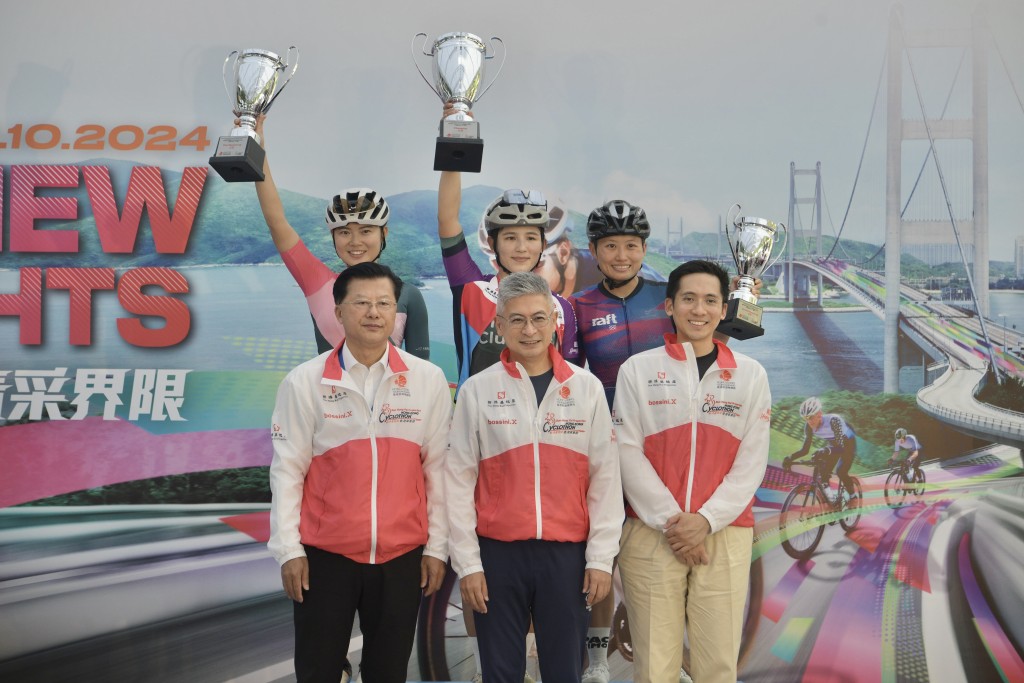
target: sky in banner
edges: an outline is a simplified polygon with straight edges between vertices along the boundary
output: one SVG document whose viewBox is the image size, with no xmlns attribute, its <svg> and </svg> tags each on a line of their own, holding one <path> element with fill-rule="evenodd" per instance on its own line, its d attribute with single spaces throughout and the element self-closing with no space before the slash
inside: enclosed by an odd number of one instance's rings
<svg viewBox="0 0 1024 683">
<path fill-rule="evenodd" d="M 272 110 L 267 145 L 281 187 L 324 198 L 349 185 L 371 185 L 388 194 L 437 186 L 430 159 L 440 106 L 410 63 L 411 36 L 461 30 L 505 39 L 509 61 L 492 89 L 475 108 L 486 144 L 483 172 L 466 184 L 551 187 L 582 212 L 612 197 L 625 197 L 646 207 L 658 232 L 682 218 L 687 231 L 715 229 L 719 216 L 736 200 L 753 214 L 785 219 L 788 211 L 789 163 L 808 169 L 821 161 L 828 212 L 824 230 L 839 226 L 851 193 L 885 50 L 891 3 L 878 0 L 850 3 L 809 0 L 657 3 L 651 2 L 476 3 L 446 2 L 167 3 L 135 8 L 43 0 L 6 7 L 0 54 L 0 91 L 3 95 L 0 160 L 5 164 L 78 162 L 97 157 L 95 151 L 13 148 L 13 126 L 54 125 L 69 142 L 81 126 L 172 126 L 180 136 L 204 124 L 213 138 L 230 130 L 231 118 L 220 75 L 223 58 L 232 49 L 256 47 L 284 53 L 293 42 L 301 49 L 300 70 Z M 1024 89 L 1023 5 L 1015 0 L 988 1 L 988 21 L 998 48 L 989 51 L 990 255 L 999 261 L 1012 247 L 1024 206 L 1019 187 L 1024 175 L 1024 112 L 1018 96 Z M 880 243 L 884 240 L 884 86 L 845 236 Z M 912 56 L 929 116 L 939 117 L 953 84 L 946 118 L 970 116 L 969 58 L 955 80 L 960 50 L 915 50 Z M 976 3 L 966 0 L 912 0 L 903 3 L 908 29 L 966 29 Z M 204 164 L 211 151 L 180 146 L 159 154 L 106 148 L 102 156 L 151 163 L 174 169 Z M 970 209 L 962 145 L 939 150 L 958 214 Z M 914 210 L 919 217 L 942 218 L 945 210 L 934 177 Z M 925 152 L 920 145 L 905 145 L 905 187 L 909 187 Z M 920 116 L 915 93 L 905 76 L 905 117 Z"/>
</svg>

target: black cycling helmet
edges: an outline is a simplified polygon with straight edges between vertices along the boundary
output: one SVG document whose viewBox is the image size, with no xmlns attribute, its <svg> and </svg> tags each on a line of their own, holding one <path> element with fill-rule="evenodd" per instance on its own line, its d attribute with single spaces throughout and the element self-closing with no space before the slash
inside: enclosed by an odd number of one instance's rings
<svg viewBox="0 0 1024 683">
<path fill-rule="evenodd" d="M 630 204 L 623 200 L 613 200 L 590 212 L 587 223 L 587 232 L 589 241 L 593 243 L 604 237 L 623 235 L 632 235 L 640 237 L 644 242 L 649 236 L 651 231 L 650 224 L 643 209 Z"/>
</svg>

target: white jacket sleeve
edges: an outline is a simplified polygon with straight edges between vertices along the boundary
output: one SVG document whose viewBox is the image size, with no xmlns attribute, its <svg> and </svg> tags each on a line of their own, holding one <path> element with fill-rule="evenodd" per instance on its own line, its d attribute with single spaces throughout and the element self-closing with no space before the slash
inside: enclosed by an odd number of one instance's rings
<svg viewBox="0 0 1024 683">
<path fill-rule="evenodd" d="M 663 531 L 668 519 L 682 511 L 671 492 L 662 480 L 644 453 L 644 436 L 641 421 L 643 409 L 642 400 L 636 385 L 635 364 L 628 360 L 621 367 L 618 375 L 614 405 L 616 420 L 615 426 L 618 444 L 622 485 L 625 496 L 634 512 L 648 526 Z"/>
<path fill-rule="evenodd" d="M 312 392 L 303 385 L 301 376 L 294 372 L 287 375 L 278 388 L 272 420 L 272 435 L 273 455 L 270 471 L 270 484 L 272 495 L 270 515 L 270 536 L 268 547 L 276 560 L 282 565 L 290 559 L 306 556 L 300 540 L 299 528 L 304 481 L 313 457 L 312 445 L 315 409 Z"/>
<path fill-rule="evenodd" d="M 439 368 L 435 368 L 436 372 L 431 379 L 435 388 L 428 407 L 429 421 L 421 451 L 421 458 L 426 488 L 428 525 L 428 541 L 423 553 L 446 562 L 448 558 L 448 521 L 445 507 L 444 467 L 451 420 L 451 396 L 447 382 Z"/>
<path fill-rule="evenodd" d="M 766 373 L 759 364 L 752 368 L 751 384 L 752 388 L 742 436 L 733 465 L 715 491 L 697 512 L 708 520 L 713 534 L 732 523 L 747 507 L 762 482 L 766 470 L 769 447 L 771 398 Z"/>
<path fill-rule="evenodd" d="M 590 523 L 589 535 L 585 554 L 586 568 L 603 570 L 611 575 L 614 557 L 618 554 L 620 537 L 624 515 L 624 510 L 618 453 L 609 409 L 603 388 L 598 380 L 592 376 L 592 393 L 598 398 L 593 403 L 593 412 L 591 419 L 590 441 L 588 445 L 589 481 L 587 500 Z"/>
<path fill-rule="evenodd" d="M 445 491 L 449 525 L 450 550 L 453 567 L 460 578 L 469 574 L 482 571 L 479 542 L 476 532 L 477 516 L 475 505 L 475 493 L 479 470 L 480 453 L 479 428 L 479 410 L 477 398 L 468 382 L 461 388 L 454 412 L 445 465 Z"/>
</svg>

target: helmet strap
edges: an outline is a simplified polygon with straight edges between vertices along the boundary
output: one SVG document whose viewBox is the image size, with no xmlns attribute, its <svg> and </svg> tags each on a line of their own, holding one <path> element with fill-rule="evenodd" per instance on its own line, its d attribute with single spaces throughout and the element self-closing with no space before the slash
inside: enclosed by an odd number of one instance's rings
<svg viewBox="0 0 1024 683">
<path fill-rule="evenodd" d="M 606 276 L 603 281 L 606 287 L 609 291 L 620 288 L 628 284 L 638 277 L 638 273 L 633 276 L 624 280 L 615 280 Z"/>
</svg>

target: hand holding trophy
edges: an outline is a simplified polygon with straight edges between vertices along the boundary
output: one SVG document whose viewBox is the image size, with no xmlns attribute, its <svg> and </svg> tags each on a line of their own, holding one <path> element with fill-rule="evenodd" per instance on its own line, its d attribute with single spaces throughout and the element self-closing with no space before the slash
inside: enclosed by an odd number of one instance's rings
<svg viewBox="0 0 1024 683">
<path fill-rule="evenodd" d="M 476 35 L 463 32 L 454 32 L 441 35 L 435 40 L 430 52 L 423 50 L 428 37 L 424 32 L 413 36 L 412 53 L 414 64 L 424 80 L 444 103 L 452 102 L 456 112 L 442 119 L 435 149 L 434 170 L 449 171 L 480 172 L 482 160 L 483 142 L 479 135 L 479 125 L 468 113 L 474 103 L 492 86 L 503 66 L 506 54 L 502 40 L 496 37 L 490 39 L 502 45 L 503 58 L 497 72 L 486 87 L 480 88 L 483 79 L 485 61 L 494 58 L 493 50 Z M 433 57 L 433 83 L 426 77 L 417 60 L 416 39 L 423 36 L 420 48 L 424 55 Z"/>
<path fill-rule="evenodd" d="M 233 108 L 233 112 L 240 122 L 239 126 L 233 129 L 229 135 L 220 138 L 214 155 L 208 162 L 226 182 L 260 181 L 264 179 L 263 166 L 265 154 L 256 126 L 258 116 L 265 114 L 297 70 L 299 53 L 296 47 L 292 46 L 288 48 L 287 63 L 276 54 L 268 51 L 252 49 L 230 52 L 222 68 L 224 84 Z M 228 85 L 227 68 L 233 57 L 234 90 Z M 291 63 L 291 72 L 279 89 L 277 83 L 280 75 Z"/>
<path fill-rule="evenodd" d="M 740 204 L 734 204 L 727 214 L 725 227 L 727 238 L 739 275 L 739 281 L 735 291 L 730 293 L 725 317 L 716 330 L 735 339 L 743 340 L 763 335 L 765 330 L 760 325 L 764 309 L 756 305 L 757 296 L 754 292 L 755 281 L 784 254 L 788 232 L 785 225 L 763 218 L 739 216 Z M 783 246 L 773 260 L 771 256 L 780 228 L 783 234 Z M 730 234 L 729 227 L 731 222 L 735 230 Z"/>
</svg>

